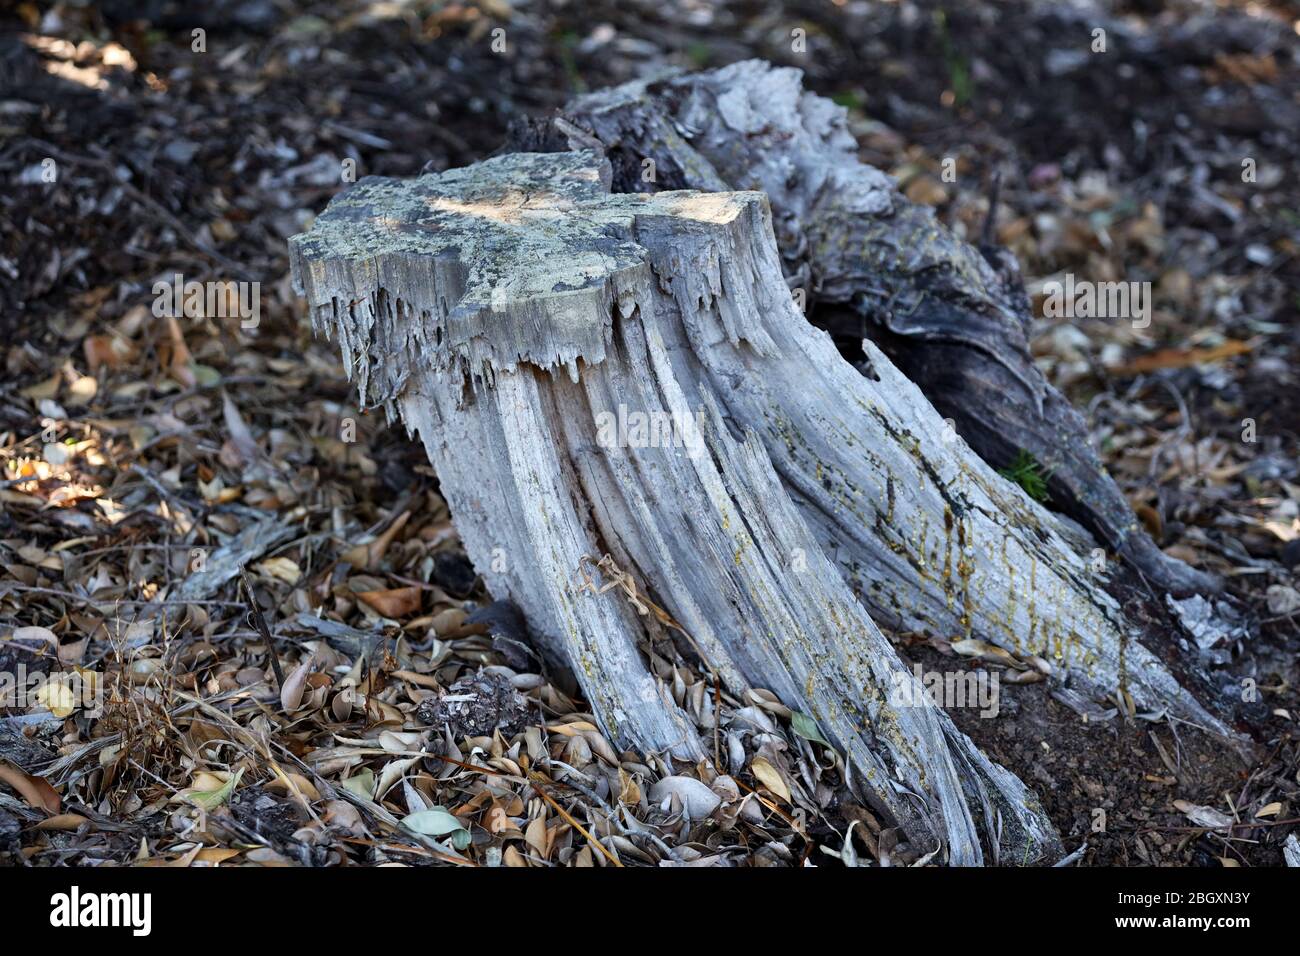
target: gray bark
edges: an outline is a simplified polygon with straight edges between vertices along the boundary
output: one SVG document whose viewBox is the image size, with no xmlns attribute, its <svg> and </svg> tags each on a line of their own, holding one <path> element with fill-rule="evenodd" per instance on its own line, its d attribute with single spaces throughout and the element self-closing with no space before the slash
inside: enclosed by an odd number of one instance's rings
<svg viewBox="0 0 1300 956">
<path fill-rule="evenodd" d="M 897 624 L 955 638 L 973 636 L 1052 660 L 1057 676 L 1099 696 L 1126 688 L 1136 701 L 1229 735 L 1136 640 L 1113 601 L 1093 582 L 1058 521 L 1000 478 L 953 436 L 920 392 L 868 343 L 874 376 L 863 376 L 840 358 L 828 336 L 804 322 L 784 282 L 766 197 L 757 192 L 610 194 L 610 165 L 593 152 L 505 155 L 471 167 L 405 181 L 367 178 L 335 198 L 307 234 L 291 239 L 291 269 L 317 329 L 335 338 L 364 395 L 420 434 L 471 558 L 495 596 L 518 603 L 550 656 L 572 667 L 601 725 L 617 743 L 697 760 L 706 756 L 696 727 L 649 671 L 637 647 L 649 634 L 682 632 L 733 694 L 761 686 L 816 720 L 874 804 L 921 846 L 943 846 L 952 864 L 1032 860 L 1058 852 L 1059 842 L 1035 798 L 1014 775 L 989 761 L 926 696 L 866 611 Z M 609 429 L 621 411 L 676 424 L 649 442 Z M 619 568 L 641 596 L 586 586 L 609 581 Z"/>
</svg>

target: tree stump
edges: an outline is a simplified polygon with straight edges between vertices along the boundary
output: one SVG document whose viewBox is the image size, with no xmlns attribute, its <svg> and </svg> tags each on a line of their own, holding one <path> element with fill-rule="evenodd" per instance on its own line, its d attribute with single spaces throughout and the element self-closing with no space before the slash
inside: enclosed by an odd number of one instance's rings
<svg viewBox="0 0 1300 956">
<path fill-rule="evenodd" d="M 637 647 L 648 638 L 676 638 L 735 694 L 760 686 L 812 718 L 845 758 L 855 785 L 922 847 L 942 848 L 953 864 L 1034 860 L 1055 854 L 1060 844 L 1036 799 L 1014 775 L 990 761 L 934 706 L 870 617 L 956 639 L 975 636 L 1050 661 L 1056 677 L 1096 696 L 1126 691 L 1139 703 L 1229 735 L 1141 644 L 1055 520 L 991 470 L 950 432 L 920 392 L 872 345 L 864 343 L 875 374 L 866 377 L 840 358 L 828 336 L 804 322 L 782 275 L 767 198 L 759 192 L 610 194 L 611 166 L 595 152 L 507 154 L 470 167 L 403 181 L 367 178 L 336 197 L 307 234 L 291 239 L 291 270 L 317 330 L 334 337 L 366 400 L 400 417 L 425 445 L 470 557 L 495 596 L 517 602 L 550 659 L 572 667 L 600 725 L 619 744 L 695 760 L 707 757 L 698 730 L 648 669 Z"/>
</svg>

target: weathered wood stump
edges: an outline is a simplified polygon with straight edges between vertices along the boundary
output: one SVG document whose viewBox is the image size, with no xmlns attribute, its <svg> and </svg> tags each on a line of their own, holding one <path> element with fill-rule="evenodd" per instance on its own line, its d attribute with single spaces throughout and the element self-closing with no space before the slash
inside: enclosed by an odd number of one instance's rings
<svg viewBox="0 0 1300 956">
<path fill-rule="evenodd" d="M 1181 595 L 1219 591 L 1219 580 L 1163 553 L 1147 535 L 1091 445 L 1084 421 L 1034 366 L 1027 341 L 1031 316 L 1014 258 L 1002 248 L 968 246 L 937 221 L 931 208 L 908 201 L 886 174 L 859 161 L 843 107 L 802 89 L 801 72 L 751 59 L 716 70 L 629 84 L 579 97 L 565 108 L 564 115 L 517 130 L 515 139 L 526 148 L 580 148 L 598 143 L 615 165 L 615 191 L 758 189 L 768 194 L 788 277 L 819 304 L 818 322 L 827 328 L 858 325 L 860 315 L 891 340 L 901 368 L 987 462 L 1003 468 L 1023 449 L 1045 466 L 1053 502 L 1088 528 L 1159 588 Z"/>
<path fill-rule="evenodd" d="M 470 556 L 494 595 L 519 603 L 550 658 L 572 667 L 602 727 L 620 744 L 698 760 L 706 756 L 696 728 L 650 673 L 637 648 L 649 630 L 690 635 L 689 645 L 734 693 L 761 686 L 817 721 L 871 801 L 922 846 L 943 846 L 952 864 L 1033 860 L 1057 851 L 1057 839 L 1035 798 L 1013 774 L 989 761 L 916 684 L 855 594 L 882 620 L 952 638 L 978 637 L 1052 661 L 1056 676 L 1097 697 L 1124 689 L 1139 703 L 1228 734 L 1138 642 L 1113 601 L 1095 583 L 1058 522 L 992 471 L 950 432 L 920 392 L 868 343 L 874 376 L 864 376 L 840 358 L 828 336 L 803 321 L 783 278 L 766 197 L 756 192 L 610 194 L 610 165 L 594 152 L 505 155 L 473 166 L 407 181 L 367 178 L 335 198 L 307 234 L 291 239 L 291 269 L 317 329 L 335 337 L 365 399 L 399 416 L 423 440 Z M 611 578 L 635 583 L 643 597 L 589 586 Z"/>
</svg>

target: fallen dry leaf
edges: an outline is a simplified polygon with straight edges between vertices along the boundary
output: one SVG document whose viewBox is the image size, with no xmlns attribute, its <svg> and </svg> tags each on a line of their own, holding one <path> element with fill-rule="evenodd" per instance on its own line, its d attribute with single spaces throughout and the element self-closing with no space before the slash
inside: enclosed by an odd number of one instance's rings
<svg viewBox="0 0 1300 956">
<path fill-rule="evenodd" d="M 1252 343 L 1238 340 L 1229 340 L 1218 346 L 1190 348 L 1172 348 L 1164 349 L 1133 359 L 1127 363 L 1109 369 L 1113 374 L 1121 376 L 1131 376 L 1163 369 L 1181 368 L 1198 365 L 1249 352 L 1253 347 Z"/>
<path fill-rule="evenodd" d="M 342 560 L 358 569 L 374 569 L 383 558 L 390 544 L 410 519 L 411 511 L 405 511 L 371 542 L 354 546 L 342 554 Z"/>
<path fill-rule="evenodd" d="M 280 695 L 281 705 L 286 713 L 291 714 L 298 710 L 301 705 L 307 685 L 307 680 L 315 661 L 315 654 L 309 654 L 285 679 Z"/>
<path fill-rule="evenodd" d="M 378 613 L 385 617 L 396 619 L 419 611 L 421 606 L 421 589 L 417 587 L 403 587 L 394 589 L 364 591 L 357 594 L 357 598 Z"/>
<path fill-rule="evenodd" d="M 770 762 L 762 757 L 755 757 L 751 764 L 751 768 L 754 775 L 769 791 L 787 803 L 791 802 L 791 794 L 782 776 Z"/>
<path fill-rule="evenodd" d="M 35 828 L 39 830 L 56 830 L 71 831 L 76 830 L 84 824 L 91 824 L 91 829 L 95 829 L 95 825 L 87 818 L 79 814 L 73 813 L 64 813 L 46 819 L 37 823 Z"/>
<path fill-rule="evenodd" d="M 1174 800 L 1174 806 L 1196 825 L 1209 828 L 1219 828 L 1228 827 L 1235 823 L 1234 819 L 1223 812 L 1207 806 L 1194 804 L 1184 800 Z"/>
<path fill-rule="evenodd" d="M 28 774 L 5 760 L 0 759 L 0 781 L 9 785 L 32 807 L 42 809 L 51 814 L 57 814 L 61 806 L 61 797 L 44 778 Z"/>
<path fill-rule="evenodd" d="M 193 358 L 186 344 L 180 325 L 175 317 L 167 316 L 168 333 L 170 338 L 171 354 L 166 371 L 175 381 L 188 388 L 196 387 L 197 380 L 193 367 Z"/>
<path fill-rule="evenodd" d="M 93 375 L 101 366 L 115 370 L 130 362 L 136 356 L 136 349 L 130 341 L 121 337 L 112 335 L 90 335 L 83 341 L 83 349 L 89 370 Z"/>
</svg>

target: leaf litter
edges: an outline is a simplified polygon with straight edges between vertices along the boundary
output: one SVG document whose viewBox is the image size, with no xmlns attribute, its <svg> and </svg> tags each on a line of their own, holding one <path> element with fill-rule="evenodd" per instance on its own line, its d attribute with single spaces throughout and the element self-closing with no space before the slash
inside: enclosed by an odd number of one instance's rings
<svg viewBox="0 0 1300 956">
<path fill-rule="evenodd" d="M 666 64 L 700 68 L 747 56 L 784 57 L 761 2 L 692 11 L 692 41 L 675 54 L 659 13 L 647 33 L 641 4 L 598 4 L 600 15 L 478 4 L 437 8 L 411 27 L 342 1 L 337 21 L 264 9 L 274 23 L 211 23 L 239 41 L 219 67 L 194 59 L 164 24 L 147 31 L 92 8 L 19 6 L 24 33 L 3 35 L 17 92 L 4 92 L 5 156 L 23 183 L 0 196 L 0 326 L 6 375 L 0 386 L 0 670 L 57 665 L 94 691 L 94 708 L 58 684 L 27 703 L 0 701 L 0 855 L 34 864 L 534 866 L 924 864 L 853 795 L 850 776 L 811 720 L 759 688 L 737 700 L 718 690 L 705 661 L 674 643 L 645 648 L 653 673 L 716 748 L 713 761 L 686 767 L 658 755 L 619 752 L 594 724 L 568 679 L 541 660 L 517 611 L 492 600 L 472 573 L 420 448 L 354 405 L 331 349 L 311 340 L 284 274 L 284 244 L 333 193 L 345 158 L 367 173 L 405 175 L 472 162 L 497 147 L 507 119 L 556 107 L 578 86 L 606 86 Z M 1067 841 L 1087 839 L 1084 862 L 1297 863 L 1296 828 L 1300 526 L 1294 207 L 1283 190 L 1297 170 L 1261 163 L 1259 190 L 1208 180 L 1273 135 L 1259 115 L 1294 116 L 1273 94 L 1295 76 L 1296 58 L 1259 17 L 1170 15 L 1161 53 L 1191 66 L 1178 93 L 1198 125 L 1168 128 L 1167 88 L 1120 118 L 1102 76 L 1096 104 L 1070 110 L 1072 127 L 1016 140 L 982 114 L 1014 85 L 1045 91 L 1025 106 L 1041 129 L 1069 96 L 1069 63 L 1035 39 L 1057 14 L 1009 3 L 996 35 L 965 24 L 984 4 L 937 19 L 903 5 L 830 23 L 809 11 L 809 84 L 846 104 L 866 157 L 967 236 L 990 222 L 987 190 L 945 185 L 941 167 L 1006 172 L 994 219 L 997 239 L 1017 254 L 1040 313 L 1044 284 L 1065 272 L 1151 280 L 1157 293 L 1150 329 L 1081 318 L 1041 318 L 1033 329 L 1036 361 L 1088 416 L 1094 439 L 1146 525 L 1169 552 L 1228 575 L 1233 603 L 1163 606 L 1135 588 L 1125 605 L 1153 628 L 1183 628 L 1233 679 L 1254 681 L 1265 757 L 1253 768 L 1227 767 L 1172 726 L 1141 724 L 1119 700 L 1109 710 L 1044 683 L 1046 662 L 1014 659 L 979 642 L 895 634 L 901 652 L 928 667 L 986 669 L 1008 684 L 997 721 L 954 710 L 959 726 L 1041 793 Z M 148 305 L 153 282 L 179 272 L 196 281 L 262 278 L 258 328 L 221 314 L 156 320 Z M 1119 160 L 1091 124 L 1107 116 L 1106 135 L 1159 136 L 1187 160 L 1153 167 L 1149 142 L 1127 142 Z M 955 36 L 968 69 L 945 78 L 922 68 Z M 505 70 L 480 39 L 500 21 L 519 48 Z M 663 610 L 624 576 L 601 600 L 629 600 L 659 618 Z M 415 52 L 395 80 L 384 53 L 413 42 Z M 1228 146 L 1218 132 L 1223 98 L 1237 105 Z M 39 184 L 43 158 L 59 164 L 57 188 Z M 1031 494 L 1036 462 L 1010 468 Z M 1108 840 L 1093 834 L 1096 809 L 1110 812 Z M 1238 34 L 1251 54 L 1218 49 Z M 559 57 L 552 37 L 577 38 Z M 1241 440 L 1248 417 L 1260 440 Z"/>
</svg>

